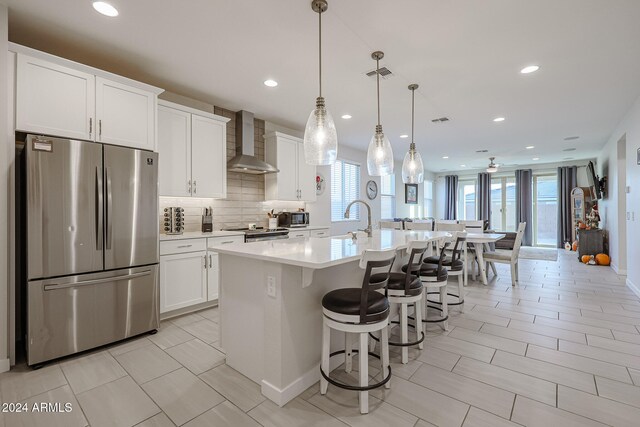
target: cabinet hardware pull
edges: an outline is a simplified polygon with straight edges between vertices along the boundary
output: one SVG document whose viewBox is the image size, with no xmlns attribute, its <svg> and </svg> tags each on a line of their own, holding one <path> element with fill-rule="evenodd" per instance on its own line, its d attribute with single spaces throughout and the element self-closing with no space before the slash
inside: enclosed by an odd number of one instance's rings
<svg viewBox="0 0 640 427">
<path fill-rule="evenodd" d="M 99 136 L 101 140 L 102 129 L 101 118 L 99 121 Z"/>
<path fill-rule="evenodd" d="M 193 194 L 196 194 L 197 192 L 197 182 L 195 179 L 193 182 Z"/>
<path fill-rule="evenodd" d="M 92 131 L 92 118 L 90 118 L 89 123 L 90 121 L 89 136 L 91 139 Z"/>
<path fill-rule="evenodd" d="M 205 269 L 209 268 L 206 266 L 208 265 L 207 262 L 207 255 L 204 255 L 204 267 Z"/>
<path fill-rule="evenodd" d="M 225 242 L 221 242 L 221 244 L 227 244 L 234 243 L 234 241 L 223 241 Z"/>
<path fill-rule="evenodd" d="M 209 258 L 209 267 L 211 270 L 212 266 L 212 256 L 210 253 Z"/>
<path fill-rule="evenodd" d="M 192 247 L 192 244 L 187 244 L 189 245 L 182 245 L 176 246 L 179 248 L 187 248 Z"/>
<path fill-rule="evenodd" d="M 188 193 L 191 194 L 192 192 L 191 180 L 188 180 L 187 189 Z"/>
</svg>

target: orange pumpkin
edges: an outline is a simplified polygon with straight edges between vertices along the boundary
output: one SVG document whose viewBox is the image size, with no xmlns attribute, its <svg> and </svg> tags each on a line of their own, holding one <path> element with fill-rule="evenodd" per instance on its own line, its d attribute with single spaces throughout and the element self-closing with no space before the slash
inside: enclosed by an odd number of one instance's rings
<svg viewBox="0 0 640 427">
<path fill-rule="evenodd" d="M 607 254 L 601 253 L 595 256 L 596 263 L 599 265 L 608 266 L 610 265 L 610 258 Z"/>
<path fill-rule="evenodd" d="M 581 258 L 582 263 L 586 264 L 590 261 L 591 257 L 590 255 L 583 255 Z"/>
<path fill-rule="evenodd" d="M 573 251 L 577 251 L 578 247 L 578 242 L 576 241 L 575 240 L 572 244 L 572 249 Z"/>
<path fill-rule="evenodd" d="M 584 229 L 586 228 L 586 224 L 585 223 L 580 221 L 578 224 L 578 226 L 580 229 Z"/>
</svg>

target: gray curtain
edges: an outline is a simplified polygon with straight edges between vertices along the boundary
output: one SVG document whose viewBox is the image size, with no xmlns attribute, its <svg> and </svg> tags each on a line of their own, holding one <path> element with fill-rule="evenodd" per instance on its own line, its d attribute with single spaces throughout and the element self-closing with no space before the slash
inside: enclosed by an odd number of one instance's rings
<svg viewBox="0 0 640 427">
<path fill-rule="evenodd" d="M 531 246 L 533 241 L 532 236 L 532 230 L 533 226 L 532 221 L 532 203 L 533 199 L 532 188 L 532 169 L 515 170 L 516 198 L 516 225 L 522 222 L 526 222 L 526 226 L 523 237 L 522 245 L 527 246 Z"/>
<path fill-rule="evenodd" d="M 446 195 L 445 205 L 444 220 L 456 220 L 457 218 L 456 207 L 457 203 L 458 181 L 458 175 L 446 175 L 445 178 L 445 197 Z"/>
<path fill-rule="evenodd" d="M 491 226 L 490 220 L 491 218 L 491 174 L 484 172 L 478 173 L 476 191 L 476 198 L 477 214 L 476 219 L 486 221 L 490 230 Z"/>
<path fill-rule="evenodd" d="M 565 241 L 571 241 L 572 233 L 573 221 L 571 217 L 571 192 L 577 185 L 576 179 L 577 169 L 576 165 L 568 167 L 558 167 L 558 175 L 557 179 L 558 185 L 558 203 L 557 226 L 557 247 L 563 247 Z"/>
</svg>

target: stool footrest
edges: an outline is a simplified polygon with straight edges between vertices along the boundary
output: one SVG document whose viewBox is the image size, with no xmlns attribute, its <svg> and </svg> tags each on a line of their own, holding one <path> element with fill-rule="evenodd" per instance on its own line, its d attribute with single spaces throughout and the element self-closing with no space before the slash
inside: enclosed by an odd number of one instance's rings
<svg viewBox="0 0 640 427">
<path fill-rule="evenodd" d="M 390 345 L 404 347 L 414 346 L 419 344 L 423 342 L 425 338 L 425 335 L 423 331 L 422 333 L 422 337 L 418 340 L 414 342 L 409 342 L 405 343 L 399 342 L 394 342 L 389 340 L 388 343 Z M 375 336 L 370 332 L 369 335 L 372 339 L 378 342 L 381 340 Z M 408 324 L 408 326 L 415 329 L 415 325 Z M 399 324 L 399 322 L 397 321 L 392 321 L 391 323 Z"/>
<path fill-rule="evenodd" d="M 464 303 L 464 300 L 455 303 L 449 302 L 446 304 L 449 306 L 453 306 L 460 305 Z M 425 300 L 429 303 L 441 305 L 442 303 L 443 302 L 426 299 L 428 300 Z M 448 296 L 453 296 L 451 297 L 459 298 L 459 295 L 454 294 L 450 293 L 447 293 Z M 439 292 L 427 292 L 427 295 L 432 294 L 439 294 Z M 438 308 L 436 307 L 432 307 L 436 309 Z"/>
<path fill-rule="evenodd" d="M 380 387 L 384 385 L 390 380 L 391 376 L 391 366 L 388 366 L 389 372 L 386 378 L 381 381 L 377 383 L 366 386 L 355 386 L 343 383 L 333 379 L 328 376 L 322 369 L 322 366 L 320 369 L 321 374 L 324 378 L 328 382 L 333 385 L 345 389 L 355 391 L 368 391 Z M 330 354 L 330 358 L 340 354 L 344 354 L 347 350 L 340 350 Z M 369 355 L 374 357 L 380 360 L 380 356 L 372 352 L 368 352 Z M 355 349 L 351 353 L 359 353 L 359 350 Z"/>
<path fill-rule="evenodd" d="M 436 320 L 432 320 L 422 319 L 422 322 L 425 323 L 439 323 L 448 320 L 449 316 L 447 315 L 446 317 Z M 415 318 L 410 316 L 407 318 L 415 321 Z M 433 307 L 433 309 L 436 309 L 441 311 L 442 310 L 436 307 Z"/>
</svg>

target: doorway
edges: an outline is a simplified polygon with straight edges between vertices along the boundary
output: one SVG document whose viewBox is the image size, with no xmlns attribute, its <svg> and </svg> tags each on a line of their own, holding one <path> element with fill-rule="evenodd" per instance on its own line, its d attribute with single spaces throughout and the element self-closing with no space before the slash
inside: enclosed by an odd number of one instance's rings
<svg viewBox="0 0 640 427">
<path fill-rule="evenodd" d="M 617 154 L 616 158 L 617 166 L 617 184 L 616 188 L 617 196 L 618 248 L 618 252 L 617 269 L 619 274 L 626 274 L 627 266 L 627 217 L 626 168 L 626 134 L 624 134 L 617 143 Z"/>
</svg>

